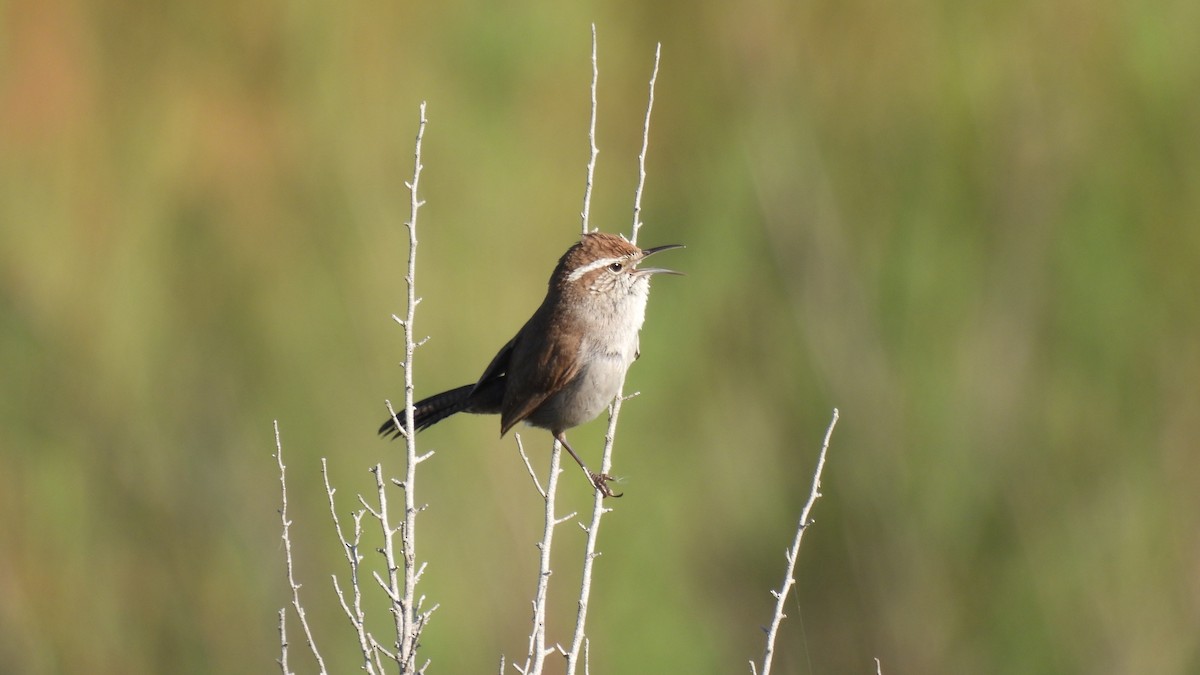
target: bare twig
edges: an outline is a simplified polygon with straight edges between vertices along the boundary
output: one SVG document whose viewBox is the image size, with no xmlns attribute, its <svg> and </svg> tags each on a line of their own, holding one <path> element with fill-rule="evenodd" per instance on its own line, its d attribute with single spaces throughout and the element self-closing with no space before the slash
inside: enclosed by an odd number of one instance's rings
<svg viewBox="0 0 1200 675">
<path fill-rule="evenodd" d="M 534 484 L 536 489 L 543 499 L 547 498 L 546 490 L 543 488 L 527 454 L 524 449 L 520 434 L 515 434 L 515 438 L 519 453 Z"/>
<path fill-rule="evenodd" d="M 591 522 L 585 529 L 587 533 L 583 563 L 583 570 L 576 622 L 571 651 L 568 655 L 567 674 L 573 675 L 580 659 L 581 650 L 586 648 L 586 620 L 591 587 L 591 579 L 594 561 L 600 555 L 596 550 L 602 515 L 611 510 L 603 507 L 603 495 L 596 493 L 594 499 Z M 634 200 L 634 215 L 630 241 L 635 243 L 640 226 L 641 198 L 645 180 L 645 158 L 648 145 L 649 129 L 654 96 L 654 90 L 662 47 L 660 43 L 656 48 L 654 67 L 649 86 L 649 96 L 643 132 L 643 143 L 639 158 L 639 179 Z M 619 413 L 624 400 L 623 385 L 610 407 L 610 418 L 605 438 L 600 471 L 604 475 L 611 471 L 613 450 Z M 585 657 L 585 671 L 587 666 Z"/>
<path fill-rule="evenodd" d="M 551 564 L 551 552 L 555 527 L 562 522 L 555 515 L 555 503 L 558 478 L 561 472 L 561 445 L 556 441 L 550 455 L 550 466 L 545 490 L 542 494 L 544 498 L 544 527 L 542 539 L 538 544 L 540 554 L 538 580 L 533 603 L 533 626 L 531 631 L 527 656 L 523 667 L 513 666 L 526 675 L 539 675 L 543 670 L 545 658 L 555 649 L 546 647 L 546 604 L 549 580 L 552 573 Z"/>
<path fill-rule="evenodd" d="M 648 101 L 643 129 L 643 136 L 641 150 L 638 157 L 639 169 L 639 178 L 635 194 L 632 225 L 630 242 L 636 244 L 638 233 L 642 225 L 640 218 L 642 196 L 646 175 L 645 162 L 648 146 L 651 114 L 654 102 L 655 85 L 659 68 L 661 49 L 661 43 L 657 43 L 653 71 L 649 83 Z"/>
<path fill-rule="evenodd" d="M 567 675 L 574 675 L 577 668 L 586 643 L 586 623 L 591 586 L 591 578 L 595 559 L 600 555 L 596 550 L 602 516 L 611 510 L 603 505 L 604 495 L 596 491 L 593 496 L 593 508 L 590 523 L 584 528 L 587 533 L 583 561 L 583 571 L 575 627 L 570 650 L 567 655 Z M 641 199 L 645 178 L 645 158 L 648 145 L 650 119 L 654 96 L 654 88 L 658 72 L 661 50 L 661 43 L 656 49 L 653 72 L 649 84 L 649 96 L 643 131 L 643 143 L 639 159 L 639 179 L 634 199 L 634 217 L 630 241 L 635 243 L 638 231 L 641 225 L 639 220 Z M 607 474 L 611 471 L 613 451 L 618 418 L 624 400 L 623 383 L 610 407 L 610 415 L 602 455 L 600 474 Z"/>
<path fill-rule="evenodd" d="M 533 626 L 530 636 L 527 657 L 523 665 L 513 664 L 514 668 L 525 675 L 531 675 L 542 672 L 545 657 L 555 650 L 546 646 L 546 602 L 549 578 L 552 572 L 550 564 L 554 528 L 565 520 L 555 517 L 555 506 L 557 482 L 561 469 L 561 445 L 557 440 L 553 443 L 550 460 L 550 469 L 545 489 L 541 486 L 518 437 L 517 441 L 519 449 L 536 487 L 544 500 L 544 527 L 542 540 L 538 544 L 540 555 L 538 581 L 533 603 L 534 609 Z M 590 204 L 598 150 L 595 139 L 597 112 L 597 94 L 598 72 L 596 25 L 591 24 L 592 38 L 591 61 L 592 68 L 590 120 L 588 137 L 590 149 L 581 217 L 583 234 L 589 233 Z"/>
<path fill-rule="evenodd" d="M 403 586 L 402 602 L 392 610 L 397 613 L 398 641 L 397 652 L 402 672 L 413 672 L 421 628 L 428 617 L 419 615 L 416 603 L 416 585 L 418 577 L 416 562 L 416 468 L 420 460 L 417 453 L 415 434 L 409 433 L 406 437 L 406 472 L 403 484 L 405 510 L 402 528 Z M 420 106 L 420 120 L 415 142 L 413 179 L 408 185 L 410 193 L 410 217 L 406 224 L 409 236 L 409 252 L 407 273 L 405 279 L 407 287 L 407 311 L 404 324 L 405 346 L 404 376 L 405 380 L 405 429 L 414 430 L 414 402 L 413 359 L 416 346 L 413 332 L 416 306 L 420 302 L 415 293 L 418 212 L 423 203 L 419 197 L 419 185 L 422 168 L 421 149 L 426 123 L 426 105 L 423 101 Z M 388 559 L 391 590 L 397 590 L 393 560 Z M 376 477 L 382 508 L 384 491 L 381 473 L 377 466 Z M 389 533 L 385 547 L 391 545 Z M 392 532 L 384 525 L 385 533 Z"/>
<path fill-rule="evenodd" d="M 550 474 L 544 490 L 518 438 L 518 449 L 539 493 L 545 501 L 543 538 L 539 544 L 541 557 L 538 582 L 534 603 L 534 625 L 530 637 L 528 653 L 524 665 L 513 664 L 514 669 L 525 675 L 542 672 L 544 657 L 556 650 L 545 646 L 546 595 L 550 573 L 549 561 L 554 527 L 572 518 L 575 514 L 556 519 L 554 502 L 560 465 L 561 445 L 556 441 L 552 449 Z M 585 673 L 588 669 L 589 642 L 585 630 L 592 575 L 601 518 L 609 509 L 603 506 L 604 495 L 596 490 L 590 524 L 584 527 L 587 534 L 583 564 L 583 572 L 575 627 L 570 651 L 558 645 L 557 650 L 567 657 L 567 674 L 574 675 L 582 658 Z M 598 69 L 596 26 L 592 24 L 592 50 L 591 113 L 588 136 L 590 151 L 581 219 L 583 233 L 589 233 L 590 206 L 598 148 L 595 141 Z M 641 195 L 645 181 L 645 158 L 648 146 L 649 124 L 661 50 L 661 45 L 656 50 L 653 74 L 650 80 L 650 90 L 639 162 L 639 180 L 634 199 L 634 218 L 631 241 L 635 241 L 640 226 Z M 601 474 L 611 471 L 614 437 L 621 404 L 626 399 L 619 390 L 610 408 L 610 415 L 601 464 Z"/>
<path fill-rule="evenodd" d="M 589 132 L 589 143 L 590 153 L 586 176 L 586 184 L 581 215 L 582 223 L 582 234 L 589 233 L 590 205 L 596 162 L 599 151 L 595 141 L 595 136 L 597 113 L 597 86 L 598 80 L 597 37 L 595 23 L 591 24 L 592 38 L 591 62 L 592 66 L 591 93 L 591 108 Z"/>
<path fill-rule="evenodd" d="M 584 529 L 586 533 L 582 578 L 577 609 L 576 624 L 571 645 L 571 649 L 567 656 L 567 674 L 573 675 L 577 669 L 583 647 L 586 642 L 586 622 L 591 586 L 594 561 L 600 555 L 596 550 L 602 515 L 612 510 L 603 506 L 604 495 L 596 491 L 593 496 L 593 508 L 590 523 Z M 600 472 L 605 475 L 611 471 L 612 450 L 622 399 L 619 392 L 610 409 L 609 424 L 607 428 Z"/>
<path fill-rule="evenodd" d="M 404 318 L 392 316 L 404 328 L 405 342 L 405 402 L 403 423 L 389 401 L 385 403 L 396 427 L 406 439 L 406 479 L 385 481 L 382 467 L 379 463 L 370 469 L 375 478 L 377 506 L 372 506 L 359 494 L 360 509 L 353 513 L 353 536 L 348 537 L 340 522 L 335 501 L 335 490 L 330 484 L 326 459 L 322 459 L 322 471 L 332 520 L 350 570 L 350 596 L 342 587 L 337 575 L 333 575 L 333 585 L 343 611 L 355 629 L 362 657 L 362 669 L 371 675 L 382 674 L 384 657 L 399 664 L 401 673 L 424 673 L 430 662 L 417 667 L 416 654 L 420 635 L 438 605 L 422 612 L 424 597 L 417 597 L 416 588 L 426 566 L 416 564 L 415 518 L 420 509 L 415 502 L 415 470 L 417 465 L 432 456 L 432 452 L 417 456 L 414 435 L 406 431 L 414 428 L 413 356 L 415 351 L 426 340 L 414 341 L 413 326 L 416 306 L 421 302 L 415 295 L 416 227 L 418 212 L 423 203 L 419 198 L 419 182 L 422 169 L 421 148 L 426 123 L 426 105 L 422 102 L 415 146 L 413 179 L 406 184 L 410 192 L 410 217 L 405 224 L 409 235 L 409 253 L 406 280 L 407 290 L 407 310 Z M 389 599 L 395 627 L 394 651 L 380 644 L 367 629 L 362 602 L 362 557 L 359 552 L 363 518 L 369 513 L 381 526 L 383 544 L 380 549 L 386 568 L 385 574 L 371 574 Z M 295 581 L 287 509 L 286 469 L 283 462 L 279 428 L 276 422 L 275 433 L 282 499 L 281 518 L 288 580 L 292 593 L 292 602 L 321 673 L 327 673 L 323 659 L 318 651 L 299 598 L 300 585 Z M 405 501 L 403 521 L 394 528 L 389 514 L 387 488 L 388 482 L 403 489 Z M 281 641 L 280 665 L 284 675 L 289 675 L 286 612 L 281 609 L 279 626 Z M 394 538 L 401 533 L 400 554 L 396 554 Z"/>
<path fill-rule="evenodd" d="M 336 575 L 332 576 L 333 585 L 341 606 L 356 633 L 365 671 L 372 674 L 383 671 L 373 669 L 372 662 L 378 655 L 371 644 L 375 641 L 366 629 L 364 612 L 362 608 L 362 596 L 359 575 L 363 558 L 358 552 L 362 534 L 362 521 L 365 511 L 361 509 L 353 514 L 353 539 L 348 539 L 345 535 L 338 516 L 334 497 L 335 489 L 330 485 L 326 458 L 322 458 L 322 473 L 332 520 L 350 571 L 350 586 L 353 597 L 349 603 Z"/>
<path fill-rule="evenodd" d="M 767 630 L 767 636 L 761 670 L 755 669 L 755 664 L 751 661 L 751 672 L 760 675 L 769 675 L 774 653 L 774 646 L 779 626 L 785 616 L 783 609 L 786 598 L 795 582 L 794 573 L 795 565 L 804 533 L 811 522 L 810 513 L 816 501 L 820 496 L 821 477 L 831 436 L 840 415 L 835 407 L 825 434 L 814 473 L 809 497 L 803 508 L 792 546 L 786 553 L 787 562 L 785 580 L 778 591 L 771 591 L 776 600 L 772 621 Z"/>
<path fill-rule="evenodd" d="M 286 606 L 279 609 L 279 630 L 281 642 L 281 656 L 278 662 L 281 668 L 282 675 L 292 675 L 288 665 L 288 646 L 286 628 Z"/>
<path fill-rule="evenodd" d="M 377 464 L 369 470 L 375 477 L 378 502 L 378 509 L 372 509 L 360 495 L 360 502 L 379 524 L 381 529 L 383 545 L 380 551 L 384 558 L 387 574 L 385 579 L 376 572 L 372 575 L 389 599 L 396 632 L 396 644 L 398 660 L 401 666 L 401 672 L 411 672 L 410 667 L 416 657 L 413 648 L 415 640 L 411 638 L 415 621 L 412 616 L 412 597 L 401 586 L 400 576 L 401 566 L 397 564 L 394 539 L 397 532 L 405 528 L 403 524 L 393 529 L 390 522 L 385 480 L 383 481 L 381 464 Z M 406 554 L 402 571 L 406 579 L 410 573 L 410 563 Z M 402 536 L 402 548 L 409 537 L 409 532 L 404 532 Z"/>
<path fill-rule="evenodd" d="M 414 171 L 412 181 L 405 183 L 410 193 L 410 215 L 405 224 L 409 242 L 407 273 L 405 277 L 407 297 L 405 318 L 392 317 L 404 329 L 405 345 L 404 369 L 405 401 L 402 419 L 389 400 L 385 403 L 395 425 L 405 440 L 405 480 L 385 480 L 382 465 L 378 463 L 370 469 L 375 479 L 377 506 L 373 506 L 361 495 L 357 496 L 362 507 L 355 517 L 354 555 L 350 556 L 355 599 L 354 611 L 349 608 L 339 587 L 338 591 L 344 609 L 358 630 L 360 645 L 364 652 L 364 669 L 371 672 L 373 665 L 382 671 L 382 656 L 399 663 L 401 673 L 423 673 L 429 662 L 417 667 L 416 654 L 421 632 L 437 605 L 423 613 L 415 590 L 425 566 L 418 568 L 416 560 L 416 515 L 423 509 L 416 506 L 416 467 L 433 454 L 417 455 L 415 435 L 406 431 L 414 428 L 414 402 L 413 359 L 416 348 L 426 340 L 414 341 L 415 308 L 421 302 L 415 293 L 418 212 L 423 203 L 419 197 L 419 182 L 422 169 L 421 150 L 426 123 L 426 104 L 422 101 L 414 151 Z M 359 599 L 361 578 L 358 574 L 357 545 L 361 532 L 361 520 L 368 512 L 380 525 L 383 544 L 379 551 L 384 559 L 385 575 L 376 571 L 371 574 L 388 599 L 395 629 L 394 652 L 379 644 L 372 635 L 360 626 L 362 620 Z M 393 527 L 388 502 L 387 488 L 389 483 L 403 489 L 405 508 L 402 522 Z M 396 550 L 395 536 L 398 532 L 401 536 L 399 555 Z M 333 510 L 333 498 L 330 490 L 330 503 Z"/>
<path fill-rule="evenodd" d="M 290 521 L 287 515 L 287 499 L 286 468 L 282 459 L 282 447 L 278 421 L 274 421 L 274 429 L 277 461 L 280 472 L 281 499 L 282 505 L 280 511 L 282 527 L 282 539 L 284 546 L 288 584 L 291 590 L 293 607 L 299 619 L 308 645 L 318 665 L 319 672 L 323 674 L 327 672 L 324 661 L 319 652 L 299 597 L 300 586 L 295 579 L 290 538 Z M 281 666 L 287 673 L 287 644 L 284 620 L 281 612 L 280 626 L 281 638 Z"/>
</svg>

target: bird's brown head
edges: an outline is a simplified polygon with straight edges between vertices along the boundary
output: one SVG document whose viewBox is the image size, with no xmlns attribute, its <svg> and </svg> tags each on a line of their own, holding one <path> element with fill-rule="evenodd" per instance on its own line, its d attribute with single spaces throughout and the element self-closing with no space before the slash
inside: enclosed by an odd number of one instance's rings
<svg viewBox="0 0 1200 675">
<path fill-rule="evenodd" d="M 665 250 L 682 247 L 682 245 L 670 245 L 641 249 L 617 235 L 599 232 L 586 234 L 562 256 L 550 281 L 552 286 L 557 285 L 562 291 L 571 288 L 601 293 L 624 289 L 646 288 L 650 276 L 660 273 L 681 274 L 673 270 L 658 268 L 638 268 L 639 264 L 652 254 Z"/>
</svg>

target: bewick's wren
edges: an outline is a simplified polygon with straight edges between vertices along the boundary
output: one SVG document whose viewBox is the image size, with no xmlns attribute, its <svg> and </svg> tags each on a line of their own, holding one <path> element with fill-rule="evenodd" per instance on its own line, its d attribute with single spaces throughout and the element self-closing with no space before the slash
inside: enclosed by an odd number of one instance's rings
<svg viewBox="0 0 1200 675">
<path fill-rule="evenodd" d="M 604 496 L 615 496 L 607 484 L 613 477 L 592 472 L 567 442 L 564 431 L 594 419 L 615 398 L 629 366 L 638 356 L 638 333 L 643 323 L 651 276 L 658 273 L 680 274 L 671 270 L 636 266 L 653 253 L 682 246 L 670 245 L 643 250 L 617 236 L 603 233 L 588 233 L 561 257 L 548 283 L 548 291 L 540 307 L 510 341 L 499 350 L 478 381 L 421 400 L 414 405 L 414 425 L 418 431 L 458 412 L 501 415 L 501 436 L 520 421 L 549 430 L 577 462 Z M 405 414 L 401 408 L 378 429 L 385 437 L 400 437 Z"/>
</svg>

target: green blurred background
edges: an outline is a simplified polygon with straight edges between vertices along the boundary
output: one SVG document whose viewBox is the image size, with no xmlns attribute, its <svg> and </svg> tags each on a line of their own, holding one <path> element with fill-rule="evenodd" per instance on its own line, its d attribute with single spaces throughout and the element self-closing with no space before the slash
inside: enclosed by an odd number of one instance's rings
<svg viewBox="0 0 1200 675">
<path fill-rule="evenodd" d="M 271 422 L 279 419 L 289 468 L 297 566 L 310 616 L 332 669 L 355 671 L 354 642 L 328 584 L 341 567 L 320 481 L 319 457 L 329 457 L 344 512 L 376 461 L 399 472 L 399 446 L 376 439 L 385 397 L 401 398 L 402 333 L 388 316 L 402 310 L 407 193 L 418 104 L 429 101 L 419 267 L 418 395 L 472 381 L 537 304 L 555 259 L 576 237 L 587 151 L 590 22 L 599 26 L 599 162 L 592 224 L 627 233 L 653 45 L 663 43 L 640 242 L 688 244 L 661 260 L 690 276 L 657 280 L 624 414 L 615 463 L 626 495 L 605 522 L 589 621 L 594 673 L 730 673 L 761 653 L 764 625 L 830 410 L 841 409 L 814 527 L 806 538 L 775 672 L 798 673 L 885 673 L 1200 673 L 1200 58 L 1200 4 L 1193 1 L 833 2 L 336 3 L 7 0 L 0 8 L 0 665 L 2 673 L 260 673 L 275 669 L 278 608 L 286 603 Z M 468 417 L 421 435 L 438 454 L 421 468 L 423 592 L 441 605 L 422 643 L 436 673 L 494 672 L 500 654 L 523 656 L 540 526 L 539 504 L 510 439 L 496 440 L 497 419 Z M 550 640 L 569 641 L 582 532 L 568 524 L 557 537 Z M 564 474 L 562 512 L 587 508 L 591 498 L 577 472 Z M 572 434 L 585 456 L 597 457 L 602 422 Z M 546 462 L 547 435 L 523 433 L 538 465 Z M 292 665 L 310 673 L 294 618 Z"/>
</svg>

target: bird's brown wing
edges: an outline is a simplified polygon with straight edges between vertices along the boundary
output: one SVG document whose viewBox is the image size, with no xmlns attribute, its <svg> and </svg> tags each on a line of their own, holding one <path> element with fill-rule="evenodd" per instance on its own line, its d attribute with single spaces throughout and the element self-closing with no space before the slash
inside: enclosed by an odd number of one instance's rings
<svg viewBox="0 0 1200 675">
<path fill-rule="evenodd" d="M 475 384 L 470 393 L 473 395 L 484 385 L 505 375 L 508 370 L 514 347 L 520 335 L 518 332 L 518 335 L 511 339 L 499 350 Z"/>
<path fill-rule="evenodd" d="M 536 345 L 520 340 L 521 336 L 528 332 L 528 326 L 513 340 L 504 400 L 501 413 L 501 435 L 505 434 L 511 427 L 530 416 L 549 398 L 561 390 L 579 374 L 580 364 L 579 351 L 582 340 L 581 334 L 568 335 L 558 332 L 544 350 L 538 350 Z M 520 370 L 523 376 L 518 378 L 512 377 L 512 370 Z M 565 368 L 561 364 L 570 364 Z"/>
</svg>

